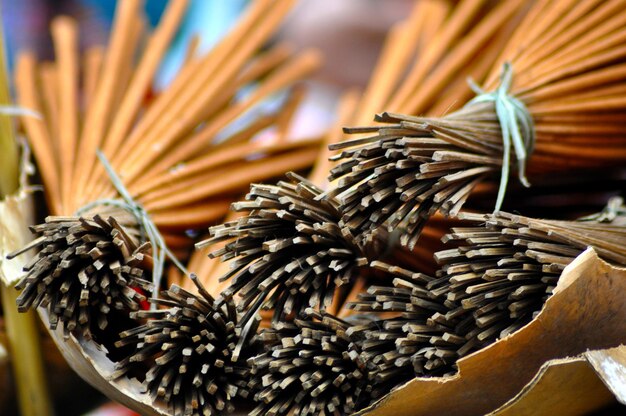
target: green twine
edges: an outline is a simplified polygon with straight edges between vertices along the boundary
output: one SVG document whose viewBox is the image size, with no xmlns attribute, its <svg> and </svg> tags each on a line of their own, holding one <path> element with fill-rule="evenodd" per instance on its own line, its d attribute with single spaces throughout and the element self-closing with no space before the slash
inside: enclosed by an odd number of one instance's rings
<svg viewBox="0 0 626 416">
<path fill-rule="evenodd" d="M 500 211 L 506 191 L 510 169 L 511 157 L 511 145 L 513 145 L 517 160 L 518 178 L 525 187 L 531 187 L 525 175 L 527 157 L 533 151 L 535 139 L 534 125 L 531 114 L 524 103 L 509 93 L 511 87 L 513 70 L 510 63 L 506 62 L 503 66 L 499 85 L 494 92 L 486 92 L 470 79 L 468 82 L 471 89 L 478 95 L 467 104 L 486 102 L 493 102 L 501 129 L 503 145 L 503 157 L 500 184 L 494 213 Z"/>
<path fill-rule="evenodd" d="M 158 298 L 158 295 L 163 273 L 166 258 L 169 258 L 175 266 L 181 270 L 185 275 L 190 276 L 185 267 L 180 263 L 167 247 L 163 238 L 159 231 L 147 212 L 140 204 L 135 201 L 127 190 L 102 151 L 97 150 L 97 156 L 104 167 L 113 185 L 122 199 L 101 199 L 90 203 L 81 208 L 77 213 L 79 215 L 97 206 L 106 205 L 119 207 L 129 212 L 137 219 L 140 229 L 143 238 L 150 242 L 153 254 L 153 276 L 152 281 L 155 288 L 153 295 L 154 298 Z M 150 308 L 154 309 L 157 306 L 153 303 Z"/>
</svg>

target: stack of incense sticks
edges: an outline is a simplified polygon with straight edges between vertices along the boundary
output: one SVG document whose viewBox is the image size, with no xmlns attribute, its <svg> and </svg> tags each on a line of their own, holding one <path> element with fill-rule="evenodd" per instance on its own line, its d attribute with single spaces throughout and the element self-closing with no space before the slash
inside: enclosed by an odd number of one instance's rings
<svg viewBox="0 0 626 416">
<path fill-rule="evenodd" d="M 272 331 L 284 326 L 294 329 L 293 318 L 307 323 L 310 316 L 297 314 L 308 306 L 323 307 L 332 303 L 330 296 L 325 303 L 321 299 L 328 288 L 328 265 L 338 263 L 323 249 L 320 255 L 307 255 L 308 263 L 294 260 L 298 245 L 314 235 L 319 243 L 321 227 L 307 226 L 316 220 L 309 217 L 319 211 L 321 199 L 336 207 L 336 201 L 333 187 L 342 187 L 342 178 L 334 171 L 331 176 L 331 190 L 321 197 L 321 188 L 313 187 L 301 178 L 291 177 L 292 184 L 254 185 L 246 201 L 233 206 L 244 214 L 210 230 L 213 237 L 200 244 L 206 251 L 196 253 L 196 264 L 212 265 L 209 280 L 216 282 L 219 276 L 223 283 L 212 285 L 228 300 L 238 292 L 244 297 L 239 307 L 248 314 L 244 321 L 251 318 L 263 305 L 274 310 Z M 488 5 L 477 2 L 462 2 L 450 11 L 441 2 L 420 2 L 409 20 L 424 26 L 417 29 L 406 22 L 394 28 L 368 89 L 357 105 L 357 112 L 349 120 L 366 120 L 368 108 L 392 108 L 414 114 L 443 112 L 459 106 L 473 94 L 465 79 L 469 72 L 477 80 L 484 81 L 506 44 L 507 34 L 512 34 L 530 8 L 528 3 L 513 2 L 488 10 Z M 438 279 L 399 268 L 400 256 L 396 256 L 393 266 L 375 262 L 372 267 L 394 274 L 396 287 L 371 286 L 351 308 L 378 314 L 382 317 L 402 313 L 402 317 L 377 321 L 350 331 L 364 338 L 362 353 L 369 366 L 370 396 L 382 395 L 391 388 L 418 375 L 442 375 L 454 372 L 454 364 L 460 356 L 457 350 L 465 344 L 465 339 L 455 333 L 455 326 L 443 318 L 448 310 L 443 300 L 433 296 L 425 286 Z M 439 25 L 448 42 L 461 41 L 462 47 L 455 49 L 456 58 L 446 59 L 445 47 L 424 45 L 417 53 L 429 57 L 429 66 L 418 60 L 409 70 L 409 77 L 403 78 L 403 70 L 415 51 L 397 39 L 411 40 L 413 47 L 427 31 L 428 21 L 418 13 L 424 9 L 441 11 Z M 430 240 L 437 240 L 451 223 L 436 215 L 426 228 L 419 246 L 407 244 L 408 235 L 400 233 L 400 240 L 426 259 L 436 250 Z M 282 405 L 258 408 L 286 414 L 291 408 L 289 395 L 267 386 L 264 393 L 273 400 L 259 400 L 266 405 L 276 398 Z M 375 237 L 354 241 L 354 235 L 350 239 L 351 255 L 358 259 L 360 249 L 377 240 L 393 245 L 389 234 L 378 231 Z M 351 202 L 366 207 L 379 198 L 394 197 L 393 192 L 366 196 L 354 193 Z M 377 159 L 357 165 L 359 161 L 347 161 L 345 169 L 360 172 L 377 166 Z M 275 212 L 283 212 L 281 219 L 290 218 L 307 234 L 300 237 L 294 226 L 287 230 L 276 217 Z M 523 203 L 526 196 L 554 193 L 555 183 L 514 199 Z M 477 184 L 477 192 L 492 197 L 498 188 L 492 184 Z M 360 229 L 359 224 L 338 221 L 345 234 Z M 374 219 L 393 213 L 394 207 L 389 206 L 370 213 Z M 213 255 L 229 261 L 217 266 L 214 261 L 199 259 L 213 250 Z M 393 126 L 387 133 L 398 136 L 411 133 L 403 126 Z M 369 286 L 351 283 L 350 299 Z M 450 93 L 438 95 L 453 78 L 456 95 Z M 357 268 L 351 281 L 366 270 L 366 255 L 361 251 L 364 264 Z M 294 273 L 308 281 L 303 285 L 293 285 Z M 411 85 L 400 92 L 392 89 L 399 84 Z M 307 296 L 306 291 L 316 284 L 314 296 Z M 344 207 L 334 208 L 334 221 Z M 436 89 L 425 81 L 439 80 Z M 407 91 L 417 92 L 421 99 L 417 100 Z M 298 190 L 309 189 L 309 195 L 299 194 Z M 574 187 L 580 186 L 580 177 L 572 182 Z M 569 196 L 573 189 L 556 193 Z M 331 309 L 335 313 L 346 314 L 345 310 Z M 482 54 L 481 47 L 488 48 L 489 54 Z M 281 254 L 289 253 L 290 264 Z M 369 148 L 364 147 L 362 154 L 368 156 Z M 556 210 L 563 207 L 563 202 L 557 202 Z M 360 138 L 345 147 L 354 147 Z M 457 68 L 469 63 L 461 73 Z M 362 181 L 357 190 L 367 188 Z M 616 188 L 610 186 L 605 190 L 610 193 Z M 604 192 L 598 194 L 599 199 L 607 196 Z M 283 310 L 283 297 L 288 308 Z M 423 86 L 428 94 L 420 94 Z M 339 141 L 334 147 L 344 147 Z M 354 133 L 368 133 L 366 129 Z"/>
<path fill-rule="evenodd" d="M 626 159 L 626 125 L 623 1 L 538 0 L 497 2 L 486 0 L 419 0 L 409 17 L 392 28 L 372 78 L 362 95 L 350 92 L 341 99 L 336 126 L 324 136 L 291 143 L 287 131 L 305 90 L 290 87 L 318 65 L 316 53 L 294 54 L 281 43 L 259 52 L 289 9 L 292 0 L 256 0 L 226 37 L 206 55 L 199 55 L 192 42 L 183 68 L 169 88 L 155 94 L 149 85 L 184 13 L 187 0 L 172 1 L 155 32 L 146 38 L 139 0 L 128 0 L 119 5 L 109 48 L 88 50 L 80 69 L 75 22 L 61 17 L 52 26 L 58 62 L 38 64 L 30 54 L 20 56 L 16 80 L 20 104 L 42 114 L 42 120 L 26 117 L 22 120 L 39 165 L 52 217 L 32 229 L 41 236 L 23 250 L 41 248 L 20 283 L 19 308 L 47 307 L 50 327 L 62 324 L 66 334 L 103 342 L 116 363 L 112 379 L 139 379 L 146 393 L 143 403 L 172 414 L 213 414 L 232 410 L 240 399 L 257 402 L 252 414 L 351 414 L 417 376 L 453 375 L 461 358 L 523 327 L 542 307 L 566 266 L 589 245 L 610 263 L 626 265 L 623 201 L 614 199 L 604 213 L 577 221 L 567 221 L 623 187 L 622 165 Z M 210 230 L 187 264 L 191 277 L 173 267 L 166 291 L 150 286 L 159 251 L 140 216 L 150 217 L 175 257 L 185 258 L 192 243 L 189 231 Z M 534 188 L 508 197 L 508 207 L 542 217 L 555 211 L 560 220 L 543 220 L 500 212 L 510 172 L 518 170 L 517 192 L 527 185 L 526 171 Z M 362 125 L 381 109 L 377 119 L 383 126 L 346 128 L 353 138 L 344 141 L 339 126 Z M 279 110 L 264 108 L 265 99 L 281 99 Z M 153 310 L 146 310 L 144 292 L 153 291 Z M 460 213 L 463 207 L 485 212 L 496 206 L 496 214 Z M 269 185 L 259 183 L 286 173 L 287 180 Z M 316 164 L 308 179 L 294 172 Z M 319 145 L 342 151 L 330 159 Z M 232 203 L 253 183 L 244 201 Z M 105 157 L 101 165 L 95 157 L 100 149 Z M 118 194 L 133 201 L 120 204 Z M 555 171 L 568 177 L 551 178 Z M 442 243 L 456 246 L 442 251 Z"/>
<path fill-rule="evenodd" d="M 531 183 L 535 175 L 550 172 L 569 172 L 583 167 L 605 170 L 623 164 L 625 158 L 623 81 L 625 77 L 622 16 L 620 2 L 578 2 L 546 1 L 534 3 L 491 64 L 490 75 L 483 84 L 485 90 L 460 109 L 442 117 L 423 117 L 387 112 L 378 115 L 376 120 L 387 123 L 383 126 L 346 129 L 352 133 L 367 133 L 367 137 L 360 137 L 333 145 L 333 149 L 344 149 L 335 159 L 343 161 L 332 172 L 331 179 L 338 180 L 337 186 L 328 193 L 341 201 L 344 212 L 343 225 L 360 229 L 365 237 L 383 227 L 405 229 L 402 244 L 414 247 L 427 219 L 438 211 L 451 216 L 457 214 L 475 187 L 487 179 L 500 176 L 500 192 L 494 205 L 498 209 L 503 199 L 510 168 L 517 168 L 521 183 L 528 185 L 525 172 L 529 172 Z"/>
<path fill-rule="evenodd" d="M 39 64 L 30 52 L 19 54 L 15 75 L 19 104 L 40 113 L 42 118 L 21 117 L 39 169 L 52 217 L 32 230 L 41 235 L 29 248 L 46 246 L 30 266 L 20 286 L 24 289 L 19 308 L 46 306 L 54 328 L 61 321 L 87 335 L 90 328 L 105 326 L 108 310 L 121 304 L 109 295 L 143 287 L 144 272 L 134 270 L 140 256 L 142 266 L 161 261 L 147 247 L 146 219 L 153 224 L 172 254 L 183 259 L 194 241 L 186 234 L 191 230 L 203 229 L 226 214 L 230 202 L 252 182 L 310 166 L 318 154 L 319 138 L 293 142 L 285 139 L 287 129 L 303 94 L 299 88 L 275 110 L 266 109 L 262 102 L 278 97 L 318 66 L 319 56 L 312 52 L 296 54 L 282 44 L 260 52 L 294 2 L 287 0 L 253 2 L 230 32 L 208 53 L 198 56 L 191 50 L 188 59 L 170 86 L 150 98 L 152 79 L 187 8 L 187 0 L 170 1 L 159 24 L 150 35 L 145 35 L 140 0 L 130 0 L 119 3 L 108 47 L 89 49 L 80 63 L 76 22 L 63 16 L 52 23 L 52 35 L 58 60 Z M 135 310 L 139 296 L 121 303 Z M 98 150 L 111 165 L 108 170 L 97 159 Z M 133 269 L 134 278 L 123 270 Z M 151 279 L 160 284 L 155 272 Z M 278 139 L 263 140 L 264 135 Z M 119 197 L 128 196 L 122 204 Z"/>
<path fill-rule="evenodd" d="M 193 274 L 192 279 L 197 286 L 197 294 L 190 293 L 175 285 L 162 292 L 162 297 L 154 302 L 163 308 L 158 310 L 133 312 L 136 318 L 148 319 L 146 323 L 121 333 L 121 339 L 116 343 L 120 347 L 133 347 L 131 355 L 116 364 L 116 377 L 129 374 L 143 379 L 145 387 L 153 401 L 163 401 L 172 414 L 217 414 L 223 411 L 233 412 L 233 399 L 247 397 L 250 370 L 245 360 L 259 350 L 255 325 L 249 326 L 242 332 L 238 327 L 238 315 L 233 302 L 222 302 L 218 304 Z"/>
</svg>

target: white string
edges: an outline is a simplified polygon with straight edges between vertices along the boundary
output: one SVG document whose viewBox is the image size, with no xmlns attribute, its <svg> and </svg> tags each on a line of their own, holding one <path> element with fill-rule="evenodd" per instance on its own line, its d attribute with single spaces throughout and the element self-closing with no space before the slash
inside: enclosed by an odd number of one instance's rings
<svg viewBox="0 0 626 416">
<path fill-rule="evenodd" d="M 511 64 L 507 62 L 503 65 L 499 86 L 492 92 L 486 92 L 470 79 L 468 81 L 471 89 L 478 95 L 468 103 L 493 102 L 501 129 L 503 145 L 503 156 L 501 178 L 494 213 L 500 211 L 506 191 L 510 169 L 511 157 L 511 145 L 514 149 L 517 161 L 518 176 L 521 183 L 526 187 L 531 187 L 526 177 L 526 163 L 529 155 L 534 149 L 535 136 L 533 119 L 529 111 L 523 102 L 509 93 L 511 87 L 513 70 Z"/>
<path fill-rule="evenodd" d="M 189 273 L 168 248 L 161 234 L 145 209 L 138 203 L 134 200 L 111 165 L 102 151 L 97 150 L 97 155 L 100 161 L 103 165 L 113 185 L 121 197 L 120 199 L 102 199 L 94 201 L 86 205 L 76 212 L 79 215 L 97 206 L 106 205 L 119 207 L 129 212 L 137 219 L 142 237 L 149 241 L 152 247 L 153 260 L 153 272 L 152 281 L 155 288 L 152 296 L 157 299 L 161 282 L 166 258 L 169 258 L 175 266 L 181 270 L 185 275 L 189 276 Z M 156 303 L 151 305 L 152 309 L 156 308 Z"/>
</svg>

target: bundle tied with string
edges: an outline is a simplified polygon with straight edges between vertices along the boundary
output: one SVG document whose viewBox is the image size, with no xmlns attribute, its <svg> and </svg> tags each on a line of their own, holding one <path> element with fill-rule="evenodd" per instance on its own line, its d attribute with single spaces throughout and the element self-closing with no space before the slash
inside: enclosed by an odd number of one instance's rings
<svg viewBox="0 0 626 416">
<path fill-rule="evenodd" d="M 518 208 L 508 204 L 504 197 L 510 171 L 516 168 L 522 185 L 535 184 L 554 173 L 591 173 L 601 178 L 613 175 L 626 159 L 626 110 L 624 90 L 626 52 L 621 47 L 623 40 L 623 10 L 613 2 L 603 3 L 594 8 L 590 3 L 575 3 L 564 9 L 562 3 L 554 0 L 531 4 L 524 18 L 515 22 L 515 28 L 499 52 L 491 57 L 491 72 L 482 83 L 484 89 L 474 88 L 479 95 L 460 109 L 439 117 L 406 115 L 394 112 L 382 112 L 375 119 L 386 124 L 372 127 L 345 128 L 345 132 L 359 136 L 331 146 L 333 150 L 342 150 L 332 158 L 340 163 L 331 170 L 330 178 L 336 185 L 325 194 L 340 201 L 343 213 L 341 225 L 360 231 L 360 239 L 369 239 L 380 230 L 400 228 L 404 231 L 401 242 L 410 248 L 416 246 L 421 232 L 428 219 L 437 212 L 452 216 L 456 215 L 474 192 L 490 198 L 483 190 L 500 174 L 499 191 L 493 201 L 495 210 Z M 416 90 L 421 99 L 420 89 L 430 92 L 430 86 L 426 84 Z"/>
<path fill-rule="evenodd" d="M 46 309 L 51 329 L 63 324 L 66 338 L 71 334 L 95 340 L 112 354 L 115 334 L 135 324 L 127 312 L 140 309 L 147 294 L 160 287 L 166 259 L 181 267 L 177 259 L 184 260 L 192 247 L 194 231 L 204 229 L 226 214 L 230 203 L 253 181 L 274 176 L 287 170 L 307 168 L 317 156 L 320 139 L 316 137 L 295 141 L 288 140 L 288 130 L 303 95 L 295 85 L 319 64 L 319 56 L 311 50 L 297 54 L 285 45 L 264 46 L 292 6 L 292 0 L 253 1 L 218 43 L 209 51 L 199 53 L 191 43 L 185 61 L 169 85 L 161 91 L 152 91 L 153 80 L 187 10 L 188 0 L 170 0 L 157 26 L 149 34 L 145 31 L 142 0 L 130 0 L 118 3 L 108 45 L 89 48 L 81 57 L 77 22 L 65 16 L 54 19 L 51 30 L 57 60 L 39 63 L 31 52 L 21 52 L 17 58 L 15 76 L 18 104 L 38 112 L 42 118 L 20 117 L 36 160 L 51 217 L 32 229 L 41 236 L 24 249 L 42 249 L 28 266 L 19 287 L 24 290 L 18 302 L 22 310 L 40 306 Z M 223 167 L 229 166 L 231 175 L 223 175 Z"/>
<path fill-rule="evenodd" d="M 125 321 L 129 311 L 138 310 L 154 287 L 159 287 L 166 256 L 184 271 L 184 268 L 166 247 L 162 237 L 144 209 L 131 197 L 103 154 L 99 152 L 98 156 L 102 162 L 121 198 L 95 201 L 78 210 L 76 217 L 47 217 L 45 223 L 30 228 L 41 236 L 11 257 L 34 248 L 41 247 L 36 256 L 23 270 L 27 273 L 16 286 L 22 291 L 17 300 L 19 310 L 23 311 L 41 306 L 47 309 L 51 330 L 61 324 L 67 337 L 71 331 L 91 340 L 94 334 L 103 334 L 110 322 Z M 97 343 L 102 341 L 96 336 Z"/>
<path fill-rule="evenodd" d="M 50 215 L 69 216 L 94 201 L 116 198 L 118 192 L 97 158 L 97 150 L 101 149 L 133 198 L 145 208 L 173 254 L 182 260 L 188 256 L 194 241 L 188 232 L 204 229 L 227 214 L 230 202 L 243 193 L 251 181 L 274 177 L 289 169 L 300 170 L 310 166 L 318 152 L 319 136 L 290 141 L 289 129 L 306 91 L 295 85 L 319 66 L 320 56 L 313 51 L 295 52 L 285 43 L 264 47 L 291 7 L 292 0 L 252 2 L 224 36 L 208 51 L 199 52 L 192 41 L 185 60 L 170 84 L 160 91 L 153 90 L 154 79 L 187 9 L 189 0 L 169 1 L 157 26 L 149 34 L 145 32 L 142 0 L 130 0 L 118 4 L 108 45 L 90 47 L 81 55 L 77 22 L 67 17 L 54 18 L 51 29 L 56 58 L 53 62 L 39 62 L 30 51 L 21 52 L 16 59 L 15 81 L 18 103 L 41 114 L 41 119 L 21 117 L 26 137 L 32 148 L 43 185 Z M 232 174 L 223 175 L 226 165 Z"/>
<path fill-rule="evenodd" d="M 390 113 L 377 114 L 376 120 L 395 124 L 379 128 L 345 128 L 347 133 L 365 133 L 378 132 L 376 136 L 350 140 L 330 146 L 332 150 L 346 149 L 332 160 L 346 160 L 331 170 L 330 180 L 337 180 L 336 187 L 326 193 L 341 200 L 343 212 L 342 224 L 362 231 L 364 240 L 371 240 L 373 235 L 380 232 L 380 226 L 385 223 L 389 231 L 401 227 L 405 232 L 401 238 L 402 244 L 413 249 L 427 219 L 438 211 L 455 216 L 468 198 L 472 188 L 492 174 L 500 170 L 500 183 L 494 211 L 499 211 L 503 203 L 512 165 L 517 168 L 519 180 L 526 187 L 531 186 L 526 177 L 526 161 L 533 150 L 535 137 L 532 117 L 523 102 L 510 94 L 513 70 L 508 62 L 502 68 L 500 84 L 494 92 L 485 92 L 470 80 L 470 84 L 478 95 L 458 111 L 441 119 L 407 116 Z M 498 130 L 480 125 L 493 120 L 494 112 Z M 498 151 L 502 153 L 501 160 L 495 157 Z M 483 153 L 478 156 L 463 152 Z M 511 158 L 515 152 L 515 163 Z M 478 122 L 475 127 L 470 122 Z"/>
</svg>

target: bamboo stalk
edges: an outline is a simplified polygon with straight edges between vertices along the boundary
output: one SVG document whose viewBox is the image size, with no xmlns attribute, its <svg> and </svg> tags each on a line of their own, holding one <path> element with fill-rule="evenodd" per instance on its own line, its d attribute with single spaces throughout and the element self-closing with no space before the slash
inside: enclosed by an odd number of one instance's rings
<svg viewBox="0 0 626 416">
<path fill-rule="evenodd" d="M 6 287 L 5 283 L 0 283 L 4 318 L 8 336 L 11 356 L 20 412 L 23 416 L 42 416 L 54 414 L 49 390 L 47 385 L 37 319 L 35 312 L 19 313 L 16 308 L 17 292 L 13 287 Z"/>
<path fill-rule="evenodd" d="M 0 115 L 0 164 L 2 171 L 0 178 L 0 198 L 12 194 L 18 189 L 19 185 L 18 181 L 19 175 L 19 154 L 17 145 L 13 131 L 12 120 L 5 115 Z M 4 40 L 4 34 L 2 25 L 0 23 L 0 103 L 7 105 L 11 102 L 10 97 L 6 64 L 6 48 Z"/>
<path fill-rule="evenodd" d="M 19 314 L 16 306 L 17 292 L 13 287 L 7 287 L 3 281 L 0 285 L 4 318 L 7 329 L 14 378 L 18 396 L 17 398 L 21 414 L 26 416 L 47 415 L 52 415 L 53 411 L 45 375 L 43 359 L 36 318 L 34 310 L 26 314 Z M 19 157 L 11 118 L 4 116 L 0 116 L 0 199 L 13 194 L 19 189 Z M 6 64 L 6 57 L 3 28 L 0 23 L 0 105 L 10 105 L 9 86 L 9 81 Z"/>
</svg>

